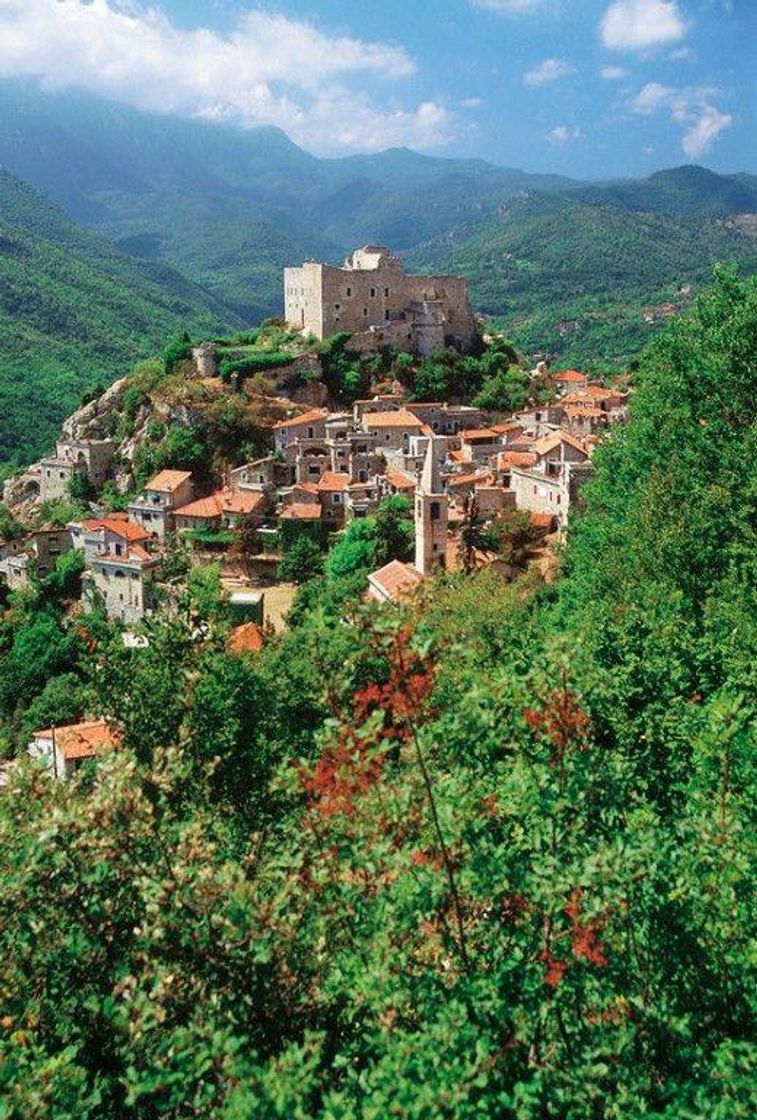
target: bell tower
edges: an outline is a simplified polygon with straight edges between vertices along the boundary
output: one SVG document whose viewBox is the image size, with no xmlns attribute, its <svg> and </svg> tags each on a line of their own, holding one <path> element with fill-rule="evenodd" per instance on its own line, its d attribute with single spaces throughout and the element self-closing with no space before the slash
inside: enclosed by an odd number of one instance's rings
<svg viewBox="0 0 757 1120">
<path fill-rule="evenodd" d="M 415 495 L 415 532 L 416 540 L 415 567 L 422 575 L 427 576 L 446 566 L 449 497 L 444 493 L 441 477 L 441 463 L 446 452 L 446 441 L 435 436 L 430 436 L 422 473 Z"/>
</svg>

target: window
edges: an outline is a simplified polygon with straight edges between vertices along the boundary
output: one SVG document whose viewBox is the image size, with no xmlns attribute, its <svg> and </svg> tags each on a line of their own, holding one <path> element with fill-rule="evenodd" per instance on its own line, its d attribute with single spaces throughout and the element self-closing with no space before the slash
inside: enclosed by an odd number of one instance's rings
<svg viewBox="0 0 757 1120">
<path fill-rule="evenodd" d="M 310 426 L 307 430 L 308 434 L 307 438 L 312 439 L 314 438 L 314 427 Z"/>
<path fill-rule="evenodd" d="M 376 294 L 376 290 L 373 286 L 370 290 L 370 294 L 371 298 L 375 298 Z"/>
<path fill-rule="evenodd" d="M 390 317 L 390 313 L 389 310 L 385 310 L 384 315 L 385 322 L 386 321 L 388 321 Z"/>
<path fill-rule="evenodd" d="M 342 495 L 339 493 L 335 493 L 333 496 L 333 500 L 334 504 L 341 504 L 342 500 Z"/>
<path fill-rule="evenodd" d="M 339 311 L 341 310 L 341 305 L 337 303 L 335 303 L 334 306 L 334 310 L 338 312 Z"/>
<path fill-rule="evenodd" d="M 430 506 L 430 517 L 432 521 L 439 520 L 440 518 L 440 504 L 437 502 L 432 502 Z"/>
<path fill-rule="evenodd" d="M 390 294 L 390 290 L 387 286 L 384 290 L 384 294 L 385 298 L 388 298 Z"/>
<path fill-rule="evenodd" d="M 347 287 L 346 291 L 347 297 L 351 297 L 352 295 L 352 289 L 351 287 Z"/>
<path fill-rule="evenodd" d="M 364 308 L 363 313 L 364 317 L 367 317 L 368 315 L 368 308 Z"/>
</svg>

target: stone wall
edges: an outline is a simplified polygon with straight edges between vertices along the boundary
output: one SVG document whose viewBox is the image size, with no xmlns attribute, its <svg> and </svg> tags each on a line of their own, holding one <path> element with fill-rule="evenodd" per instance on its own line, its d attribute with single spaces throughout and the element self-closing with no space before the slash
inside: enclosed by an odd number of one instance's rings
<svg viewBox="0 0 757 1120">
<path fill-rule="evenodd" d="M 353 333 L 353 348 L 370 349 L 389 344 L 424 354 L 431 353 L 448 339 L 463 347 L 470 344 L 476 329 L 466 281 L 458 276 L 418 276 L 405 274 L 401 260 L 380 247 L 358 250 L 343 268 L 307 261 L 299 268 L 284 269 L 285 318 L 292 328 L 312 333 L 321 340 L 339 332 Z"/>
</svg>

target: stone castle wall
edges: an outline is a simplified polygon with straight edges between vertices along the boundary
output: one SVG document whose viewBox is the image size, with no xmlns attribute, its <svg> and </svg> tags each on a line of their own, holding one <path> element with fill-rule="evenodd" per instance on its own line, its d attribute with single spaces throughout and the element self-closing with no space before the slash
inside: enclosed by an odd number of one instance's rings
<svg viewBox="0 0 757 1120">
<path fill-rule="evenodd" d="M 401 261 L 382 248 L 359 250 L 343 269 L 310 261 L 285 271 L 285 316 L 290 327 L 314 334 L 319 340 L 344 331 L 359 336 L 358 349 L 390 343 L 400 348 L 428 354 L 442 345 L 447 338 L 464 347 L 472 340 L 476 327 L 465 279 L 454 276 L 424 276 L 406 275 Z"/>
</svg>

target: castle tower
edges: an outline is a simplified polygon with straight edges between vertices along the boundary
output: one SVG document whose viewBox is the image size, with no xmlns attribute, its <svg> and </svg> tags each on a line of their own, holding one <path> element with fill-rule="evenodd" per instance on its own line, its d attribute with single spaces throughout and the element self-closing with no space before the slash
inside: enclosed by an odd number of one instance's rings
<svg viewBox="0 0 757 1120">
<path fill-rule="evenodd" d="M 415 567 L 424 576 L 433 574 L 437 569 L 446 565 L 448 520 L 448 496 L 443 490 L 441 475 L 441 464 L 446 452 L 446 440 L 431 435 L 420 481 L 416 489 L 415 502 L 415 526 L 416 544 Z"/>
</svg>

